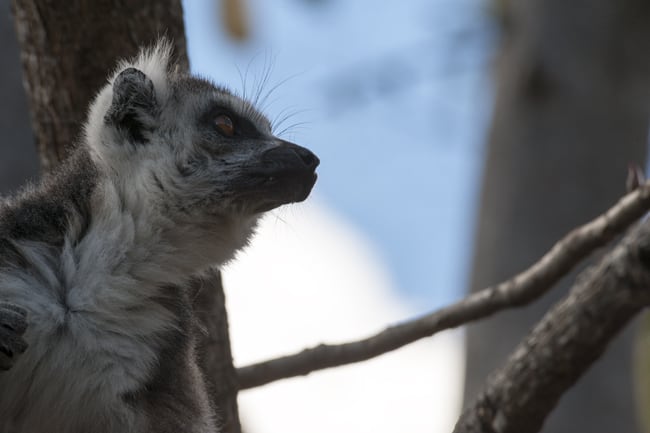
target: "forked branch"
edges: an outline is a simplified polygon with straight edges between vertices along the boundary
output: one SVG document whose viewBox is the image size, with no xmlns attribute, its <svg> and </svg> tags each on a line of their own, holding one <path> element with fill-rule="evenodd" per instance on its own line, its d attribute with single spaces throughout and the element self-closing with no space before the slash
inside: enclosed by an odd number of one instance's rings
<svg viewBox="0 0 650 433">
<path fill-rule="evenodd" d="M 605 245 L 615 236 L 621 233 L 650 209 L 650 182 L 646 182 L 619 200 L 619 202 L 605 213 L 585 225 L 575 229 L 558 242 L 536 263 L 511 279 L 470 295 L 456 303 L 419 318 L 392 326 L 373 336 L 357 341 L 336 345 L 320 345 L 295 354 L 243 367 L 237 370 L 240 389 L 246 389 L 266 384 L 280 379 L 309 374 L 314 371 L 366 360 L 391 351 L 435 333 L 487 317 L 499 311 L 527 304 L 541 296 L 576 265 L 596 249 Z"/>
<path fill-rule="evenodd" d="M 534 433 L 540 430 L 544 421 L 564 393 L 573 385 L 604 352 L 608 344 L 641 309 L 650 304 L 650 219 L 646 221 L 629 234 L 619 245 L 603 258 L 598 265 L 584 271 L 566 297 L 549 311 L 517 348 L 503 367 L 496 371 L 488 378 L 485 388 L 458 420 L 454 433 Z"/>
</svg>

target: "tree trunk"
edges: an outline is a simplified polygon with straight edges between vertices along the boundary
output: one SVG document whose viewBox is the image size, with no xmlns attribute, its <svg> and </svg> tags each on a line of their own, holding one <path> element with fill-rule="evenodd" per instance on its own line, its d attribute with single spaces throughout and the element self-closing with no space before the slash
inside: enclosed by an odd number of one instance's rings
<svg viewBox="0 0 650 433">
<path fill-rule="evenodd" d="M 644 165 L 650 108 L 650 6 L 647 0 L 603 0 L 596 2 L 581 0 L 527 0 L 507 2 L 506 29 L 497 77 L 498 83 L 496 106 L 488 148 L 471 288 L 476 290 L 512 275 L 531 263 L 572 227 L 588 220 L 611 205 L 624 191 L 628 162 Z M 631 375 L 631 335 L 628 331 L 565 398 L 547 422 L 545 432 L 631 432 L 636 430 Z M 469 328 L 466 399 L 473 399 L 490 371 L 500 364 L 558 296 L 557 292 L 531 308 L 501 315 Z"/>
<path fill-rule="evenodd" d="M 179 0 L 125 2 L 116 0 L 74 0 L 63 2 L 55 1 L 13 0 L 13 9 L 18 37 L 20 43 L 25 85 L 31 109 L 33 126 L 42 166 L 46 171 L 63 159 L 80 131 L 80 127 L 85 118 L 88 105 L 94 95 L 101 87 L 119 59 L 134 56 L 142 45 L 152 44 L 160 34 L 174 38 L 177 58 L 182 66 L 188 66 L 181 5 Z"/>
<path fill-rule="evenodd" d="M 13 0 L 16 31 L 21 47 L 24 81 L 32 114 L 32 122 L 42 167 L 47 172 L 66 156 L 80 131 L 90 101 L 103 84 L 119 59 L 135 56 L 141 46 L 152 44 L 162 34 L 174 40 L 176 60 L 181 67 L 188 68 L 182 9 L 180 0 L 145 1 L 129 2 L 117 0 L 77 0 L 59 1 Z M 235 374 L 231 356 L 223 291 L 218 273 L 214 273 L 211 279 L 195 280 L 192 290 L 199 290 L 201 310 L 199 315 L 206 329 L 206 335 L 200 345 L 202 365 L 208 379 L 214 404 L 217 408 L 224 433 L 240 433 L 236 399 Z"/>
<path fill-rule="evenodd" d="M 238 384 L 230 347 L 228 320 L 225 304 L 225 297 L 220 274 L 216 269 L 201 278 L 198 278 L 192 282 L 192 290 L 197 294 L 194 300 L 194 306 L 196 313 L 206 332 L 199 345 L 200 365 L 206 377 L 210 394 L 217 410 L 218 423 L 222 433 L 241 433 L 237 402 Z"/>
<path fill-rule="evenodd" d="M 37 177 L 38 172 L 38 157 L 32 144 L 34 139 L 29 122 L 29 114 L 26 97 L 21 85 L 22 74 L 19 58 L 19 48 L 11 17 L 9 0 L 0 0 L 0 55 L 3 60 L 0 69 L 0 94 L 2 98 L 0 105 L 0 136 L 2 140 L 0 147 L 0 194 L 5 196 L 25 184 L 28 179 Z"/>
</svg>

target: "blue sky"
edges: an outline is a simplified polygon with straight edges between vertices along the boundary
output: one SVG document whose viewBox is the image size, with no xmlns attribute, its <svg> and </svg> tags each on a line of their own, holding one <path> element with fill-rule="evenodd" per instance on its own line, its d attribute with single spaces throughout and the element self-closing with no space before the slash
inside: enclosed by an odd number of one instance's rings
<svg viewBox="0 0 650 433">
<path fill-rule="evenodd" d="M 466 285 L 473 235 L 475 206 L 482 165 L 482 149 L 490 105 L 490 59 L 494 37 L 480 0 L 272 0 L 249 0 L 253 33 L 246 43 L 234 42 L 222 31 L 215 0 L 188 0 L 184 3 L 190 60 L 193 70 L 242 94 L 254 95 L 272 65 L 264 89 L 275 89 L 261 107 L 272 120 L 294 113 L 284 126 L 295 124 L 283 137 L 314 150 L 320 158 L 319 179 L 307 203 L 282 208 L 264 220 L 251 246 L 223 271 L 234 360 L 237 366 L 275 357 L 322 343 L 351 341 L 460 297 Z M 407 431 L 415 433 L 447 432 L 452 429 L 462 403 L 464 347 L 460 331 L 447 331 L 375 359 L 245 391 L 239 395 L 239 407 L 247 430 L 263 433 L 354 431 L 361 433 Z"/>
<path fill-rule="evenodd" d="M 253 94 L 270 69 L 266 90 L 278 85 L 262 108 L 272 120 L 293 112 L 286 125 L 298 124 L 283 136 L 315 151 L 322 160 L 314 196 L 334 210 L 364 235 L 392 276 L 396 290 L 419 310 L 427 310 L 458 297 L 465 287 L 473 232 L 475 203 L 482 162 L 482 148 L 490 104 L 489 60 L 494 39 L 483 4 L 477 0 L 385 0 L 379 8 L 373 0 L 304 0 L 248 1 L 253 34 L 247 42 L 233 42 L 219 26 L 217 2 L 209 0 L 185 1 L 189 53 L 193 70 L 242 93 L 244 75 L 248 95 Z"/>
</svg>

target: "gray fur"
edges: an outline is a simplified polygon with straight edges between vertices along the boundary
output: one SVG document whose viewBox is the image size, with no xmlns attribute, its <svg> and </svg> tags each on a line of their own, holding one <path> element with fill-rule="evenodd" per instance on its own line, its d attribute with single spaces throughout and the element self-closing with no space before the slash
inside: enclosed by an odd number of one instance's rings
<svg viewBox="0 0 650 433">
<path fill-rule="evenodd" d="M 0 370 L 9 370 L 13 364 L 15 359 L 26 350 L 27 345 L 22 336 L 26 330 L 27 324 L 26 318 L 27 314 L 26 310 L 9 303 L 0 303 Z"/>
<path fill-rule="evenodd" d="M 24 310 L 0 306 L 0 323 L 16 325 L 0 328 L 0 344 L 13 343 L 8 372 L 0 372 L 0 433 L 91 432 L 101 433 L 160 432 L 216 433 L 215 409 L 209 405 L 195 350 L 196 322 L 183 284 L 204 270 L 232 259 L 236 251 L 247 244 L 260 214 L 281 204 L 305 200 L 315 182 L 318 159 L 308 150 L 273 137 L 268 120 L 249 103 L 210 82 L 173 71 L 169 63 L 169 43 L 162 42 L 130 62 L 122 62 L 91 105 L 82 143 L 57 172 L 0 205 L 0 301 Z M 232 138 L 217 130 L 213 121 L 220 113 L 232 117 L 236 133 Z M 26 312 L 28 327 L 21 325 L 21 311 Z M 28 347 L 21 355 L 21 336 Z"/>
</svg>

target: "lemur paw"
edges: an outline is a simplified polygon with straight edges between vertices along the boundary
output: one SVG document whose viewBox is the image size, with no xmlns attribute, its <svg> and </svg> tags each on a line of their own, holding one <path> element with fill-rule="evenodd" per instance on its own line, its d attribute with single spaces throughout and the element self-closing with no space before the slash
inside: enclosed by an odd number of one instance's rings
<svg viewBox="0 0 650 433">
<path fill-rule="evenodd" d="M 4 303 L 0 302 L 0 370 L 7 370 L 12 367 L 17 357 L 26 350 L 27 344 L 22 337 L 27 327 L 27 313 L 24 309 L 9 303 Z"/>
</svg>

